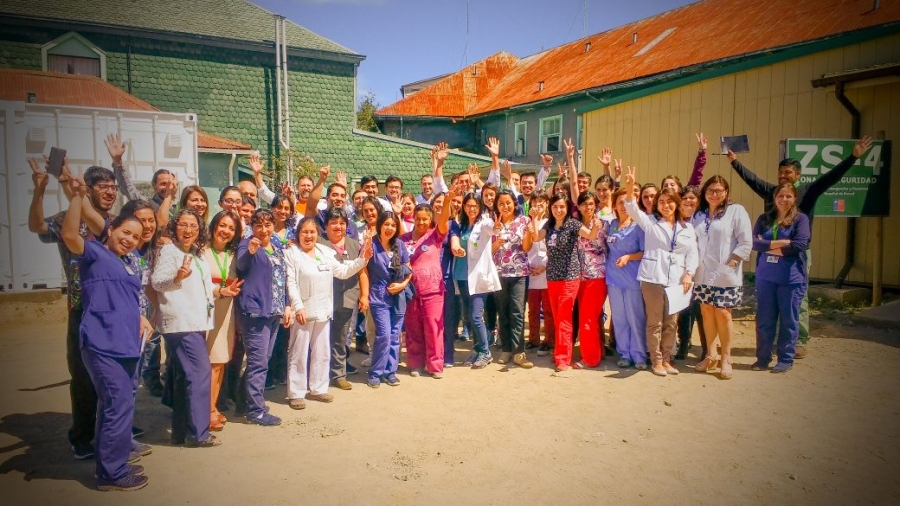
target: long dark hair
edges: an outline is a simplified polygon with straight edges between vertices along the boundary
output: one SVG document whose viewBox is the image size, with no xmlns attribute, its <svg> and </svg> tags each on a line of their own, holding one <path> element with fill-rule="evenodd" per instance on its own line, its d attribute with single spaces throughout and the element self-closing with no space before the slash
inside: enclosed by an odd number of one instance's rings
<svg viewBox="0 0 900 506">
<path fill-rule="evenodd" d="M 728 197 L 720 206 L 716 213 L 716 217 L 709 217 L 711 218 L 722 216 L 730 203 L 730 188 L 727 180 L 720 175 L 713 175 L 706 180 L 699 191 L 699 202 L 698 209 L 708 213 L 709 205 L 708 201 L 706 199 L 706 192 L 711 185 L 716 183 L 720 184 L 724 187 Z"/>
<path fill-rule="evenodd" d="M 512 199 L 514 210 L 513 215 L 513 219 L 519 216 L 524 212 L 518 201 L 514 193 L 509 189 L 504 189 L 498 193 L 495 197 L 493 208 L 494 214 L 499 218 L 500 214 L 498 202 L 502 196 L 507 196 Z"/>
<path fill-rule="evenodd" d="M 548 219 L 545 225 L 545 230 L 549 232 L 553 230 L 556 226 L 556 219 L 552 211 L 553 204 L 562 199 L 565 203 L 567 208 L 566 215 L 566 220 L 571 214 L 571 202 L 568 195 L 557 193 L 550 197 L 550 200 L 548 206 Z"/>
<path fill-rule="evenodd" d="M 640 191 L 637 197 L 638 203 L 638 207 L 646 213 L 648 214 L 655 213 L 655 209 L 645 209 L 643 202 L 643 194 L 645 190 L 651 188 L 656 189 L 659 194 L 659 190 L 654 183 L 646 183 L 640 187 Z M 656 202 L 654 198 L 654 207 Z"/>
<path fill-rule="evenodd" d="M 685 218 L 682 216 L 680 208 L 681 204 L 681 196 L 676 190 L 670 189 L 661 189 L 656 195 L 653 201 L 653 205 L 652 214 L 659 220 L 663 219 L 658 210 L 658 204 L 661 197 L 666 196 L 676 204 L 675 219 L 676 222 L 684 222 Z"/>
<path fill-rule="evenodd" d="M 599 206 L 599 199 L 595 193 L 589 190 L 579 194 L 578 202 L 578 206 L 582 205 L 589 199 L 594 201 L 595 206 Z M 585 216 L 582 216 L 582 221 L 584 220 Z M 597 211 L 595 208 L 595 214 Z"/>
<path fill-rule="evenodd" d="M 481 220 L 485 210 L 485 207 L 483 201 L 477 197 L 475 193 L 470 192 L 464 196 L 460 212 L 459 222 L 461 230 L 466 230 L 474 226 L 477 222 Z M 469 223 L 469 217 L 465 210 L 466 204 L 470 200 L 474 200 L 479 205 L 478 217 L 473 223 Z"/>
<path fill-rule="evenodd" d="M 793 224 L 795 220 L 800 213 L 797 206 L 798 194 L 796 187 L 791 183 L 784 183 L 779 185 L 774 189 L 772 194 L 773 198 L 773 204 L 764 212 L 766 227 L 771 227 L 777 222 L 780 227 L 787 227 Z M 795 202 L 791 209 L 789 209 L 782 220 L 778 223 L 778 212 L 777 207 L 774 202 L 778 194 L 785 188 L 790 189 L 795 198 Z"/>
<path fill-rule="evenodd" d="M 181 208 L 170 221 L 167 228 L 168 236 L 177 241 L 176 231 L 178 223 L 183 216 L 188 215 L 195 217 L 198 223 L 198 234 L 191 248 L 191 253 L 196 255 L 208 246 L 209 242 L 209 232 L 206 224 L 199 213 L 192 209 Z"/>
<path fill-rule="evenodd" d="M 429 203 L 422 203 L 416 205 L 414 209 L 412 214 L 414 219 L 418 212 L 423 211 L 427 212 L 431 218 L 431 223 L 429 228 L 434 227 L 435 223 L 434 222 L 434 211 L 432 207 Z"/>
<path fill-rule="evenodd" d="M 293 199 L 287 195 L 279 194 L 274 197 L 269 209 L 274 209 L 280 205 L 287 200 L 290 209 L 289 213 L 285 220 L 286 226 L 294 216 L 296 212 L 296 209 L 294 205 Z M 273 215 L 273 221 L 274 219 L 274 213 Z"/>
<path fill-rule="evenodd" d="M 399 270 L 401 263 L 399 245 L 397 238 L 399 235 L 401 219 L 392 211 L 385 211 L 380 214 L 376 223 L 376 228 L 379 242 L 381 239 L 381 230 L 385 222 L 389 219 L 393 220 L 395 224 L 395 231 L 388 241 L 392 253 L 393 253 L 390 264 L 390 269 L 395 270 Z"/>
<path fill-rule="evenodd" d="M 235 236 L 225 245 L 225 251 L 232 252 L 236 252 L 239 244 L 242 238 L 242 220 L 237 214 L 229 210 L 223 210 L 214 215 L 210 223 L 209 229 L 211 237 L 215 232 L 216 228 L 221 220 L 226 217 L 231 218 L 235 227 Z M 212 242 L 212 237 L 210 240 L 210 245 Z"/>
<path fill-rule="evenodd" d="M 198 214 L 198 215 L 205 224 L 210 208 L 209 199 L 204 189 L 197 185 L 190 185 L 183 189 L 179 203 L 179 208 L 183 210 L 191 194 L 196 193 L 200 194 L 207 205 L 205 210 L 202 216 Z"/>
</svg>

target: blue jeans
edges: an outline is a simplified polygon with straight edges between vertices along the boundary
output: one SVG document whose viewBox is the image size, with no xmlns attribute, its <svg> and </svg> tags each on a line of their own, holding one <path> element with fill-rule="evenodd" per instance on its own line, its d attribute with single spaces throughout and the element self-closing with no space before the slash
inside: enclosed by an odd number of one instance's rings
<svg viewBox="0 0 900 506">
<path fill-rule="evenodd" d="M 484 313 L 485 303 L 490 293 L 478 294 L 469 294 L 467 281 L 457 281 L 462 299 L 463 303 L 469 307 L 469 312 L 471 320 L 471 326 L 474 342 L 474 351 L 477 353 L 489 353 L 489 346 L 487 332 L 484 320 Z"/>
<path fill-rule="evenodd" d="M 462 312 L 459 302 L 459 299 L 455 293 L 455 286 L 452 280 L 445 280 L 444 315 L 444 364 L 454 364 L 454 348 Z"/>
<path fill-rule="evenodd" d="M 243 338 L 247 364 L 244 372 L 243 383 L 245 384 L 246 414 L 247 418 L 257 418 L 265 412 L 265 403 L 264 390 L 269 361 L 273 352 L 276 337 L 282 318 L 281 316 L 252 316 L 245 314 L 238 314 L 238 325 Z"/>
</svg>

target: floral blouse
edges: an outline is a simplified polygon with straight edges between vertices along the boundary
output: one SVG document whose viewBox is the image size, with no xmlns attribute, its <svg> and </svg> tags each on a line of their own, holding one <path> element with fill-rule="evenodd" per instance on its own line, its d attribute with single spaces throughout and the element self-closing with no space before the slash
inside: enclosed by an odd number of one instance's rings
<svg viewBox="0 0 900 506">
<path fill-rule="evenodd" d="M 547 281 L 558 281 L 579 280 L 581 272 L 580 261 L 577 246 L 577 241 L 582 225 L 580 221 L 574 218 L 568 217 L 559 229 L 551 229 L 546 232 L 546 242 L 548 254 Z"/>
<path fill-rule="evenodd" d="M 269 259 L 273 273 L 272 288 L 274 315 L 282 315 L 284 310 L 284 301 L 287 300 L 287 289 L 286 285 L 287 273 L 287 268 L 284 256 L 284 249 L 273 246 L 273 252 L 269 254 Z M 274 236 L 270 239 L 270 243 L 274 243 L 279 240 Z"/>
<path fill-rule="evenodd" d="M 499 276 L 508 278 L 529 276 L 530 272 L 527 253 L 523 248 L 522 243 L 528 221 L 527 216 L 521 215 L 514 218 L 507 224 L 503 224 L 497 235 L 506 241 L 493 255 L 493 260 L 498 272 Z"/>
<path fill-rule="evenodd" d="M 594 279 L 605 278 L 606 272 L 606 261 L 608 253 L 608 247 L 606 243 L 606 237 L 608 233 L 609 223 L 604 220 L 603 225 L 599 231 L 597 236 L 593 241 L 579 236 L 578 241 L 578 248 L 581 264 L 581 279 Z"/>
</svg>

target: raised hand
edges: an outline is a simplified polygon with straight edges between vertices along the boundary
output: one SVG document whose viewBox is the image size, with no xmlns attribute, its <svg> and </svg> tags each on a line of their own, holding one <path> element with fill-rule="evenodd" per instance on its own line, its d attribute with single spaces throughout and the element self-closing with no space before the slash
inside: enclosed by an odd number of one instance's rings
<svg viewBox="0 0 900 506">
<path fill-rule="evenodd" d="M 40 160 L 36 158 L 29 158 L 27 160 L 33 172 L 32 179 L 36 191 L 44 191 L 49 183 L 49 176 L 46 172 L 41 170 L 39 166 Z"/>
<path fill-rule="evenodd" d="M 575 146 L 571 138 L 567 139 L 569 140 L 564 140 L 564 147 L 566 151 L 567 158 L 573 159 L 575 155 Z"/>
<path fill-rule="evenodd" d="M 612 150 L 608 147 L 604 147 L 601 151 L 601 155 L 598 155 L 598 159 L 602 165 L 607 167 L 611 164 L 612 158 Z"/>
<path fill-rule="evenodd" d="M 511 181 L 512 172 L 511 163 L 508 159 L 504 161 L 502 167 L 501 174 L 507 181 Z"/>
<path fill-rule="evenodd" d="M 335 178 L 335 182 L 342 185 L 346 188 L 347 188 L 347 174 L 343 171 L 338 171 Z"/>
<path fill-rule="evenodd" d="M 293 198 L 294 192 L 293 186 L 286 182 L 282 182 L 280 188 L 280 193 L 291 198 Z"/>
<path fill-rule="evenodd" d="M 540 156 L 542 164 L 545 169 L 549 170 L 552 165 L 553 161 L 553 156 L 548 154 L 541 154 Z"/>
<path fill-rule="evenodd" d="M 480 171 L 476 163 L 471 163 L 468 167 L 468 172 L 470 179 L 473 183 L 480 180 L 481 176 L 480 175 Z"/>
<path fill-rule="evenodd" d="M 862 157 L 868 150 L 872 144 L 872 138 L 869 136 L 863 136 L 861 139 L 857 140 L 853 147 L 853 151 L 852 152 L 855 157 L 858 158 Z"/>
<path fill-rule="evenodd" d="M 627 166 L 627 171 L 625 177 L 625 184 L 630 188 L 632 188 L 636 181 L 636 167 Z"/>
<path fill-rule="evenodd" d="M 263 169 L 263 164 L 260 160 L 259 154 L 256 153 L 249 156 L 249 163 L 252 170 L 255 174 L 260 174 Z"/>
<path fill-rule="evenodd" d="M 176 273 L 174 280 L 177 283 L 187 278 L 191 275 L 192 271 L 191 266 L 192 256 L 186 254 L 184 257 L 183 263 Z"/>
<path fill-rule="evenodd" d="M 221 288 L 220 289 L 220 296 L 225 297 L 235 297 L 239 295 L 241 286 L 244 282 L 244 280 L 240 280 L 236 282 Z"/>
<path fill-rule="evenodd" d="M 622 160 L 620 159 L 616 159 L 615 162 L 614 166 L 614 170 L 613 172 L 616 180 L 617 180 L 621 177 L 622 171 Z"/>
<path fill-rule="evenodd" d="M 323 182 L 327 180 L 330 174 L 331 169 L 330 165 L 326 165 L 319 168 L 319 180 Z"/>
<path fill-rule="evenodd" d="M 106 136 L 104 141 L 108 152 L 111 157 L 113 165 L 121 165 L 126 148 L 124 143 L 120 141 L 118 135 L 112 133 Z"/>
<path fill-rule="evenodd" d="M 449 148 L 447 142 L 440 142 L 435 146 L 434 151 L 434 156 L 437 161 L 442 162 L 448 158 L 449 154 Z"/>
<path fill-rule="evenodd" d="M 733 162 L 737 160 L 737 156 L 733 151 L 729 149 L 727 152 L 727 157 L 729 161 L 729 162 Z M 855 146 L 854 148 L 854 153 L 855 151 Z"/>
<path fill-rule="evenodd" d="M 706 151 L 708 147 L 708 144 L 706 136 L 701 132 L 697 134 L 696 133 L 696 137 L 698 142 L 698 146 L 699 150 L 704 151 Z"/>
<path fill-rule="evenodd" d="M 494 137 L 489 137 L 488 142 L 485 146 L 492 158 L 498 158 L 500 150 L 500 142 L 498 138 Z"/>
<path fill-rule="evenodd" d="M 252 237 L 248 243 L 248 253 L 251 255 L 255 255 L 259 249 L 262 245 L 261 240 L 256 237 Z"/>
<path fill-rule="evenodd" d="M 558 179 L 562 180 L 566 179 L 567 173 L 567 168 L 566 164 L 562 163 L 557 163 L 558 167 Z"/>
</svg>

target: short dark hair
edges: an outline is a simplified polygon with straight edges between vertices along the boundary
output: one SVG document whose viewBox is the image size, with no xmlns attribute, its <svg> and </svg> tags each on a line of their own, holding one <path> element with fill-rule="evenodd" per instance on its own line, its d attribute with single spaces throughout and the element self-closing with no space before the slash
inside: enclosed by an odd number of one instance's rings
<svg viewBox="0 0 900 506">
<path fill-rule="evenodd" d="M 325 212 L 325 223 L 327 224 L 334 220 L 343 220 L 346 225 L 348 221 L 346 214 L 343 209 L 333 207 Z"/>
<path fill-rule="evenodd" d="M 173 175 L 173 173 L 167 169 L 160 169 L 155 172 L 154 173 L 151 180 L 151 184 L 155 186 L 159 176 L 165 174 L 169 175 Z"/>
<path fill-rule="evenodd" d="M 234 191 L 239 193 L 240 195 L 240 189 L 236 186 L 227 186 L 220 192 L 219 201 L 220 202 L 224 201 L 225 195 L 229 192 Z"/>
<path fill-rule="evenodd" d="M 378 185 L 378 181 L 376 177 L 373 175 L 364 175 L 360 180 L 360 185 L 361 187 L 373 181 Z"/>
<path fill-rule="evenodd" d="M 346 191 L 347 190 L 346 186 L 342 184 L 337 182 L 333 182 L 328 186 L 326 195 L 330 195 L 333 189 L 333 188 L 338 187 L 342 188 Z"/>
<path fill-rule="evenodd" d="M 779 163 L 779 167 L 790 166 L 797 172 L 801 172 L 801 164 L 797 159 L 793 158 L 785 158 Z"/>
<path fill-rule="evenodd" d="M 274 217 L 272 213 L 269 209 L 261 208 L 254 211 L 254 212 L 251 218 L 251 226 L 255 225 L 264 221 L 268 221 L 274 223 Z"/>
<path fill-rule="evenodd" d="M 589 186 L 591 184 L 592 178 L 591 174 L 583 171 L 578 173 L 577 172 L 576 178 L 581 179 L 586 178 L 588 181 Z"/>
<path fill-rule="evenodd" d="M 302 180 L 306 179 L 314 183 L 312 177 L 306 174 L 303 174 L 298 178 L 297 183 L 298 185 Z"/>
<path fill-rule="evenodd" d="M 257 202 L 251 197 L 244 195 L 242 195 L 241 204 L 242 206 L 247 204 L 252 205 L 255 209 L 257 206 Z"/>
<path fill-rule="evenodd" d="M 83 176 L 84 182 L 88 187 L 92 187 L 98 183 L 106 181 L 115 181 L 114 173 L 109 169 L 98 166 L 90 166 L 85 172 Z"/>
<path fill-rule="evenodd" d="M 395 175 L 389 175 L 385 180 L 385 186 L 393 182 L 399 182 L 402 189 L 403 183 L 402 179 Z"/>
<path fill-rule="evenodd" d="M 520 175 L 520 181 L 525 178 L 528 177 L 532 178 L 537 179 L 537 176 L 535 172 L 531 171 L 527 172 L 525 172 Z"/>
</svg>

